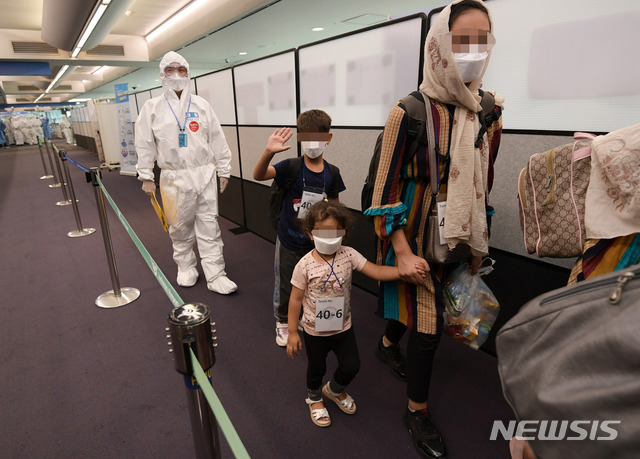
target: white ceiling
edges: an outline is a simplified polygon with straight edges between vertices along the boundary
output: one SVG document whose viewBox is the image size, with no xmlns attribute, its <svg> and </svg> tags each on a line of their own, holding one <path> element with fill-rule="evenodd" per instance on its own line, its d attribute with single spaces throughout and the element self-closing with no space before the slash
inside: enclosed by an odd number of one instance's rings
<svg viewBox="0 0 640 459">
<path fill-rule="evenodd" d="M 11 44 L 16 41 L 41 43 L 43 2 L 56 0 L 0 0 L 0 62 L 49 62 L 51 69 L 51 76 L 12 76 L 0 75 L 0 81 L 9 103 L 32 102 L 43 93 L 63 65 L 69 64 L 70 68 L 51 91 L 40 100 L 39 104 L 50 102 L 65 102 L 75 98 L 105 98 L 114 97 L 114 84 L 128 83 L 131 92 L 135 92 L 159 86 L 158 61 L 166 51 L 176 50 L 190 62 L 192 76 L 197 76 L 241 62 L 252 60 L 305 44 L 352 31 L 391 19 L 434 8 L 444 4 L 438 0 L 269 0 L 113 0 L 109 8 L 127 9 L 131 14 L 121 16 L 98 44 L 116 46 L 124 55 L 91 55 L 84 50 L 77 58 L 71 58 L 68 51 L 60 50 L 55 54 L 16 53 Z M 180 23 L 150 42 L 143 37 L 190 2 L 196 11 Z M 99 76 L 91 74 L 103 65 L 109 65 Z M 312 32 L 312 27 L 324 27 L 324 31 Z M 71 7 L 75 1 L 94 1 L 90 0 L 66 0 Z"/>
</svg>

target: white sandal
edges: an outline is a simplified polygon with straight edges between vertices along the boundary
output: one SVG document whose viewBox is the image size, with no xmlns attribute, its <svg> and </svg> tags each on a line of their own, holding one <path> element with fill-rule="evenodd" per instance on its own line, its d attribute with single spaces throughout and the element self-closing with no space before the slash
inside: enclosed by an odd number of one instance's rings
<svg viewBox="0 0 640 459">
<path fill-rule="evenodd" d="M 352 397 L 348 394 L 346 394 L 346 398 L 342 400 L 339 399 L 338 396 L 334 396 L 331 391 L 329 385 L 329 381 L 322 387 L 322 392 L 327 398 L 331 400 L 345 413 L 351 415 L 356 413 L 357 408 L 355 402 Z"/>
<path fill-rule="evenodd" d="M 311 419 L 314 424 L 320 427 L 327 427 L 331 425 L 331 420 L 328 412 L 325 407 L 317 409 L 312 409 L 313 404 L 322 402 L 322 399 L 315 401 L 308 398 L 305 400 L 309 407 Z"/>
</svg>

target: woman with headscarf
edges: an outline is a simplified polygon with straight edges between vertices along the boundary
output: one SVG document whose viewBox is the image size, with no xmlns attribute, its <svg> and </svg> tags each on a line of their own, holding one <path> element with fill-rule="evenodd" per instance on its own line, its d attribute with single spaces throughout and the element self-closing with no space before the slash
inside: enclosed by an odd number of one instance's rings
<svg viewBox="0 0 640 459">
<path fill-rule="evenodd" d="M 408 406 L 403 417 L 418 451 L 424 457 L 442 457 L 446 454 L 444 443 L 428 412 L 427 405 L 432 367 L 443 326 L 443 300 L 441 282 L 447 271 L 447 265 L 430 264 L 425 260 L 427 224 L 431 197 L 428 150 L 423 143 L 409 163 L 403 163 L 407 130 L 407 110 L 401 101 L 392 109 L 385 126 L 379 167 L 371 207 L 364 213 L 373 216 L 377 240 L 377 263 L 399 267 L 401 278 L 399 282 L 380 282 L 378 314 L 388 320 L 384 336 L 380 340 L 376 354 L 393 369 L 397 376 L 407 380 Z M 489 60 L 494 41 L 490 14 L 483 2 L 478 0 L 457 0 L 446 7 L 439 14 L 430 29 L 425 42 L 423 78 L 420 91 L 433 114 L 437 141 L 442 155 L 449 154 L 448 177 L 446 162 L 441 155 L 438 166 L 441 182 L 447 184 L 447 199 L 444 234 L 450 248 L 460 243 L 469 244 L 472 256 L 468 259 L 472 272 L 476 272 L 483 256 L 488 254 L 488 239 L 487 202 L 493 179 L 493 163 L 497 154 L 502 128 L 501 114 L 503 98 L 494 93 L 495 105 L 491 124 L 482 131 L 478 114 L 482 109 L 479 91 Z M 410 332 L 405 363 L 397 344 L 407 328 Z M 426 281 L 419 277 L 420 268 L 431 271 Z"/>
<path fill-rule="evenodd" d="M 237 285 L 226 276 L 223 254 L 223 243 L 218 221 L 218 197 L 216 174 L 220 182 L 220 193 L 226 189 L 231 170 L 231 152 L 217 117 L 209 103 L 203 98 L 191 93 L 189 63 L 179 54 L 172 51 L 164 55 L 160 63 L 160 75 L 164 93 L 145 102 L 135 123 L 135 143 L 138 160 L 136 168 L 145 194 L 155 194 L 156 186 L 153 168 L 155 160 L 161 169 L 160 180 L 160 189 L 170 236 L 173 244 L 173 257 L 178 267 L 177 284 L 184 287 L 194 286 L 199 276 L 196 257 L 193 247 L 196 240 L 208 289 L 220 294 L 229 294 L 237 290 Z"/>
</svg>

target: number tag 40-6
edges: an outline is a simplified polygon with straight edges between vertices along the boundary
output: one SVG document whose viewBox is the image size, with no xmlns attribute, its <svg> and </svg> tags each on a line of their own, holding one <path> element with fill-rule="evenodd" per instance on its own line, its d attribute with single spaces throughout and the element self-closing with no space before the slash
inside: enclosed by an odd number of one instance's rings
<svg viewBox="0 0 640 459">
<path fill-rule="evenodd" d="M 316 298 L 316 315 L 315 332 L 338 331 L 342 330 L 344 323 L 344 297 L 335 297 L 331 298 Z"/>
</svg>

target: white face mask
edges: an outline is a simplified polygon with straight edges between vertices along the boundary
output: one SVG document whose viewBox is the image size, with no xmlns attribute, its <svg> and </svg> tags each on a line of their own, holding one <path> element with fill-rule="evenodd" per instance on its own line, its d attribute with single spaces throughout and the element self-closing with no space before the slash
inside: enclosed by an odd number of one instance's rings
<svg viewBox="0 0 640 459">
<path fill-rule="evenodd" d="M 342 241 L 342 237 L 332 238 L 326 238 L 314 236 L 313 241 L 316 249 L 320 254 L 327 255 L 331 255 L 336 253 L 339 249 Z"/>
<path fill-rule="evenodd" d="M 175 74 L 170 77 L 169 76 L 165 76 L 164 80 L 169 88 L 175 91 L 181 91 L 185 89 L 189 81 L 189 77 L 182 77 L 177 74 Z"/>
<path fill-rule="evenodd" d="M 475 80 L 481 76 L 485 63 L 488 56 L 488 52 L 482 52 L 480 53 L 454 53 L 455 62 L 459 75 L 464 83 L 468 83 Z"/>
<path fill-rule="evenodd" d="M 303 154 L 307 155 L 310 159 L 314 159 L 318 157 L 323 154 L 328 144 L 326 143 L 322 143 L 318 141 L 301 141 L 301 147 Z"/>
</svg>

